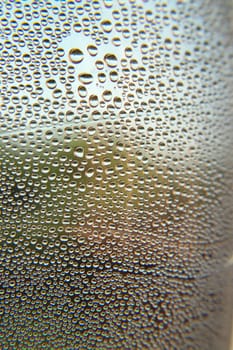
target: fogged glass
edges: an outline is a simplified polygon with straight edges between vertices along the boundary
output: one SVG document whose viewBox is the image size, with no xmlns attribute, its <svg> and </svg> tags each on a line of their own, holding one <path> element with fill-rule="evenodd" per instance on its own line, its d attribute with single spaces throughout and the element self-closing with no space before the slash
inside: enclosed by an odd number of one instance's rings
<svg viewBox="0 0 233 350">
<path fill-rule="evenodd" d="M 2 274 L 1 301 L 1 349 L 7 349 L 188 350 L 228 350 L 230 345 L 232 303 L 233 207 L 232 192 L 233 186 L 232 45 L 233 29 L 232 2 L 223 1 L 191 0 L 187 1 L 133 0 L 53 1 L 3 0 L 1 4 L 1 69 L 2 114 L 0 118 L 0 196 L 1 268 Z"/>
</svg>

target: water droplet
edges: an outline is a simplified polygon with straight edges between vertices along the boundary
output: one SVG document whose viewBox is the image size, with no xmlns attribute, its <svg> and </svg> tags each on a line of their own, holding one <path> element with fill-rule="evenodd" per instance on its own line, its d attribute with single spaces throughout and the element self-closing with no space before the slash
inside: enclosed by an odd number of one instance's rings
<svg viewBox="0 0 233 350">
<path fill-rule="evenodd" d="M 53 89 L 56 88 L 57 84 L 55 79 L 48 79 L 46 82 L 46 84 L 49 89 Z"/>
<path fill-rule="evenodd" d="M 96 67 L 98 70 L 102 70 L 104 67 L 104 62 L 100 60 L 97 60 L 95 63 Z"/>
<path fill-rule="evenodd" d="M 109 20 L 103 20 L 100 24 L 104 32 L 109 33 L 112 31 L 112 22 Z"/>
<path fill-rule="evenodd" d="M 91 178 L 94 174 L 94 169 L 92 168 L 88 168 L 85 173 L 85 175 L 89 178 Z"/>
<path fill-rule="evenodd" d="M 112 40 L 113 45 L 117 47 L 121 45 L 121 41 L 120 37 L 114 37 Z"/>
<path fill-rule="evenodd" d="M 60 98 L 62 95 L 62 90 L 58 89 L 55 89 L 53 92 L 53 97 L 56 99 Z"/>
<path fill-rule="evenodd" d="M 93 82 L 93 78 L 92 74 L 88 73 L 80 73 L 78 77 L 80 82 L 87 85 L 88 84 L 92 83 Z"/>
<path fill-rule="evenodd" d="M 104 101 L 109 102 L 112 98 L 112 92 L 109 90 L 105 90 L 102 95 L 102 96 L 104 100 Z"/>
<path fill-rule="evenodd" d="M 82 31 L 82 27 L 80 23 L 76 22 L 75 24 L 74 22 L 73 28 L 76 33 L 80 33 Z"/>
<path fill-rule="evenodd" d="M 110 80 L 115 83 L 115 81 L 116 83 L 119 77 L 119 75 L 117 71 L 111 71 L 109 74 Z"/>
<path fill-rule="evenodd" d="M 74 151 L 74 155 L 78 158 L 83 158 L 84 156 L 84 148 L 82 147 L 77 147 Z"/>
<path fill-rule="evenodd" d="M 119 109 L 120 109 L 122 105 L 122 101 L 120 97 L 114 97 L 113 101 L 116 108 Z"/>
<path fill-rule="evenodd" d="M 97 107 L 99 103 L 98 98 L 98 96 L 96 95 L 91 95 L 89 98 L 89 103 L 91 107 Z"/>
<path fill-rule="evenodd" d="M 100 83 L 105 83 L 106 81 L 106 74 L 104 73 L 98 73 L 98 79 Z"/>
<path fill-rule="evenodd" d="M 87 96 L 87 90 L 85 86 L 79 86 L 78 89 L 78 93 L 81 98 L 83 98 Z"/>
<path fill-rule="evenodd" d="M 107 67 L 114 68 L 117 66 L 118 62 L 117 61 L 117 57 L 113 54 L 109 53 L 105 55 L 104 58 L 105 63 L 109 66 Z"/>
<path fill-rule="evenodd" d="M 14 13 L 14 14 L 17 20 L 18 19 L 22 19 L 24 16 L 24 14 L 22 10 L 21 9 L 17 9 Z"/>
<path fill-rule="evenodd" d="M 107 8 L 111 8 L 113 5 L 113 0 L 103 0 L 104 6 Z"/>
<path fill-rule="evenodd" d="M 82 62 L 84 58 L 84 54 L 83 53 L 80 49 L 76 48 L 72 48 L 71 50 L 70 48 L 69 54 L 69 58 L 72 63 L 77 64 Z"/>
<path fill-rule="evenodd" d="M 96 56 L 98 52 L 98 48 L 94 45 L 88 45 L 87 48 L 88 53 L 92 56 Z"/>
</svg>

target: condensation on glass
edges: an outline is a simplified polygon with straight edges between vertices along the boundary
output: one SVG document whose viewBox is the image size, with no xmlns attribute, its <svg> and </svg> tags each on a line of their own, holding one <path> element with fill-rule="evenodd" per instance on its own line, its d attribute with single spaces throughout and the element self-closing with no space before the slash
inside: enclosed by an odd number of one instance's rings
<svg viewBox="0 0 233 350">
<path fill-rule="evenodd" d="M 187 1 L 133 0 L 53 1 L 3 0 L 1 4 L 1 42 L 2 114 L 0 118 L 0 215 L 2 285 L 1 289 L 2 349 L 87 349 L 214 350 L 228 350 L 231 323 L 232 257 L 233 178 L 232 63 L 232 5 L 226 1 L 191 0 Z"/>
</svg>

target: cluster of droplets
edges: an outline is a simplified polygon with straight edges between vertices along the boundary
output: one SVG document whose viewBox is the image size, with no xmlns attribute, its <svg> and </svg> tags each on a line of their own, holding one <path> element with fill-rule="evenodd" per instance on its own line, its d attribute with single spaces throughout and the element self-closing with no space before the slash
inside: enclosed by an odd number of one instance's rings
<svg viewBox="0 0 233 350">
<path fill-rule="evenodd" d="M 223 269 L 232 251 L 231 233 L 232 201 L 229 194 L 232 183 L 232 163 L 230 150 L 232 146 L 231 61 L 231 32 L 227 25 L 227 6 L 193 1 L 159 1 L 147 0 L 41 1 L 6 0 L 0 5 L 1 19 L 1 42 L 2 114 L 0 118 L 0 224 L 3 282 L 0 292 L 3 301 L 0 310 L 4 337 L 3 348 L 74 349 L 218 349 L 219 339 L 214 330 L 224 333 L 228 315 L 224 310 Z"/>
</svg>

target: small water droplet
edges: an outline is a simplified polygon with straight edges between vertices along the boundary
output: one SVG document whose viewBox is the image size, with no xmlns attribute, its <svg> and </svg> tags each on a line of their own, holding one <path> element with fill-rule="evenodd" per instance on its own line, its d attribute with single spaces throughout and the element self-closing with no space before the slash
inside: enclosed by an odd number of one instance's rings
<svg viewBox="0 0 233 350">
<path fill-rule="evenodd" d="M 78 92 L 79 96 L 83 98 L 87 96 L 87 90 L 85 86 L 79 86 L 78 88 Z"/>
<path fill-rule="evenodd" d="M 109 102 L 111 100 L 112 96 L 112 92 L 109 90 L 105 90 L 102 95 L 103 99 L 107 102 Z"/>
<path fill-rule="evenodd" d="M 94 174 L 94 169 L 92 168 L 88 168 L 85 173 L 85 175 L 89 178 L 91 178 Z"/>
<path fill-rule="evenodd" d="M 77 147 L 74 151 L 74 155 L 78 158 L 82 158 L 84 155 L 84 148 L 82 147 Z"/>
<path fill-rule="evenodd" d="M 121 45 L 121 39 L 118 37 L 114 37 L 112 40 L 113 45 L 117 47 Z"/>
<path fill-rule="evenodd" d="M 89 98 L 89 103 L 91 107 L 97 107 L 99 102 L 98 101 L 98 96 L 96 95 L 91 95 Z"/>
<path fill-rule="evenodd" d="M 103 0 L 104 6 L 107 8 L 111 8 L 113 4 L 113 0 Z"/>
</svg>

